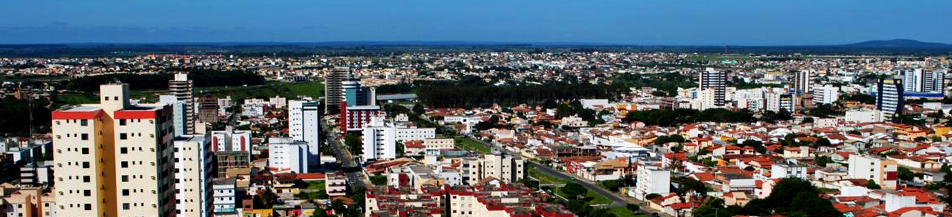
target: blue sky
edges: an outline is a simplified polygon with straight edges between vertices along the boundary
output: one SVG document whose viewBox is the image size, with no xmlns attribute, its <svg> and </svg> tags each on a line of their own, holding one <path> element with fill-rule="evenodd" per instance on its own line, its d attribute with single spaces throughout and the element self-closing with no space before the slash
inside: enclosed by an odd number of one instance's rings
<svg viewBox="0 0 952 217">
<path fill-rule="evenodd" d="M 571 1 L 567 0 L 443 0 L 439 1 L 295 0 L 254 1 L 248 0 L 149 0 L 145 1 L 95 0 L 72 1 L 62 0 L 4 0 L 0 5 L 0 43 L 150 43 L 173 42 L 311 42 L 338 41 L 465 41 L 488 42 L 540 42 L 553 43 L 578 42 L 647 45 L 816 45 L 849 43 L 870 40 L 903 38 L 952 44 L 952 0 L 792 0 L 784 1 L 762 0 L 606 0 Z"/>
</svg>

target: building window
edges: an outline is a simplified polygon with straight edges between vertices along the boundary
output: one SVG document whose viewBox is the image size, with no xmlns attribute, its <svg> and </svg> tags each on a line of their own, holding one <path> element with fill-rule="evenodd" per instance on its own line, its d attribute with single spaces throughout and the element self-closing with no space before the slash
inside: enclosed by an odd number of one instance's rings
<svg viewBox="0 0 952 217">
<path fill-rule="evenodd" d="M 84 154 L 89 154 L 89 148 L 87 148 L 83 147 L 85 148 L 81 148 L 81 153 Z"/>
<path fill-rule="evenodd" d="M 82 162 L 82 168 L 89 168 L 90 166 L 90 164 L 87 160 L 86 162 Z"/>
<path fill-rule="evenodd" d="M 91 204 L 90 204 L 86 203 L 88 204 L 84 204 L 84 210 L 92 210 Z"/>
<path fill-rule="evenodd" d="M 119 125 L 122 126 L 126 126 L 126 119 L 120 119 L 119 121 Z"/>
<path fill-rule="evenodd" d="M 122 206 L 123 210 L 129 210 L 130 208 L 130 204 L 128 203 L 123 203 Z"/>
<path fill-rule="evenodd" d="M 122 189 L 122 196 L 128 196 L 129 194 L 129 190 L 127 189 Z"/>
<path fill-rule="evenodd" d="M 121 147 L 120 149 L 120 153 L 123 154 L 127 154 L 128 150 L 129 149 L 125 147 Z"/>
<path fill-rule="evenodd" d="M 122 161 L 120 164 L 121 168 L 127 168 L 128 166 L 128 162 L 126 161 Z"/>
<path fill-rule="evenodd" d="M 84 190 L 84 196 L 91 196 L 91 191 L 89 190 Z"/>
<path fill-rule="evenodd" d="M 125 133 L 120 133 L 119 136 L 120 140 L 126 140 L 127 138 L 127 134 Z"/>
<path fill-rule="evenodd" d="M 88 126 L 88 120 L 80 120 L 81 127 L 82 126 Z"/>
<path fill-rule="evenodd" d="M 84 141 L 89 139 L 89 135 L 87 133 L 83 133 L 82 135 L 81 133 L 81 140 L 85 140 Z"/>
<path fill-rule="evenodd" d="M 90 176 L 83 176 L 83 182 L 85 183 L 89 183 L 90 181 Z"/>
<path fill-rule="evenodd" d="M 129 180 L 129 176 L 127 175 L 122 175 L 121 177 L 121 181 L 124 182 L 128 182 Z"/>
</svg>

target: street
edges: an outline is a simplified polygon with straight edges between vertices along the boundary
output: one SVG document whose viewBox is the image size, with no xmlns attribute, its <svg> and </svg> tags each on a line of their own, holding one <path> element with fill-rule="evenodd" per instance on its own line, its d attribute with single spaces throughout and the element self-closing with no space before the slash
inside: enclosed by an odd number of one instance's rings
<svg viewBox="0 0 952 217">
<path fill-rule="evenodd" d="M 327 125 L 325 121 L 323 124 L 323 130 L 327 136 L 326 140 L 328 145 L 331 145 L 335 152 L 335 156 L 341 165 L 341 170 L 344 172 L 348 182 L 353 187 L 357 186 L 366 187 L 362 173 L 361 175 L 362 170 L 359 165 L 357 165 L 353 158 L 347 150 L 343 149 L 337 135 L 326 128 Z"/>
</svg>

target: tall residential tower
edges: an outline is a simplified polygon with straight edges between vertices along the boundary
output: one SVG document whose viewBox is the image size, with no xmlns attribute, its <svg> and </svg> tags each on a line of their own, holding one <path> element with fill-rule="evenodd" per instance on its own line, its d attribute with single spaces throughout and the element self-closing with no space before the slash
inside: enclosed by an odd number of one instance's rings
<svg viewBox="0 0 952 217">
<path fill-rule="evenodd" d="M 129 86 L 125 84 L 106 84 L 100 86 L 100 104 L 84 105 L 52 112 L 52 129 L 53 141 L 56 146 L 54 156 L 56 167 L 55 172 L 58 215 L 65 216 L 155 216 L 170 217 L 175 216 L 175 206 L 172 137 L 173 124 L 171 107 L 166 105 L 129 105 Z"/>
<path fill-rule="evenodd" d="M 187 74 L 175 74 L 173 80 L 169 80 L 169 94 L 173 95 L 180 102 L 185 102 L 184 119 L 184 135 L 189 135 L 195 133 L 195 117 L 193 91 L 193 85 L 191 80 L 188 80 Z"/>
</svg>

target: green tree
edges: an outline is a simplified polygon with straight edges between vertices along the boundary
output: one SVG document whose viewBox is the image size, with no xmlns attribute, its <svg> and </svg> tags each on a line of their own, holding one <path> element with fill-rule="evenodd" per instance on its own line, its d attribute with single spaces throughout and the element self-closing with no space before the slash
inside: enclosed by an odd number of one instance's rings
<svg viewBox="0 0 952 217">
<path fill-rule="evenodd" d="M 383 175 L 375 175 L 370 177 L 370 180 L 373 185 L 386 185 L 387 183 L 387 177 Z"/>
<path fill-rule="evenodd" d="M 818 166 L 824 167 L 829 163 L 833 163 L 833 162 L 832 158 L 828 156 L 818 155 L 815 158 L 815 160 Z"/>
<path fill-rule="evenodd" d="M 618 192 L 621 187 L 623 183 L 623 181 L 621 180 L 608 180 L 600 182 L 600 185 L 611 191 Z"/>
<path fill-rule="evenodd" d="M 270 189 L 268 189 L 256 195 L 254 201 L 254 206 L 257 207 L 267 208 L 271 208 L 277 200 L 278 196 Z"/>
<path fill-rule="evenodd" d="M 425 113 L 425 109 L 423 105 L 419 103 L 416 103 L 412 108 L 414 113 L 420 115 L 418 114 L 423 114 Z"/>
<path fill-rule="evenodd" d="M 580 196 L 582 196 L 587 195 L 588 191 L 588 189 L 577 183 L 573 182 L 570 182 L 566 184 L 561 188 L 560 188 L 563 194 L 565 194 L 566 198 L 575 199 L 580 198 Z"/>
<path fill-rule="evenodd" d="M 866 187 L 870 189 L 881 189 L 881 186 L 874 181 L 872 180 L 868 180 L 866 184 Z"/>
<path fill-rule="evenodd" d="M 345 145 L 349 150 L 351 154 L 357 156 L 362 155 L 362 150 L 363 148 L 360 140 L 360 136 L 356 134 L 349 134 L 345 137 L 344 141 Z"/>
</svg>

